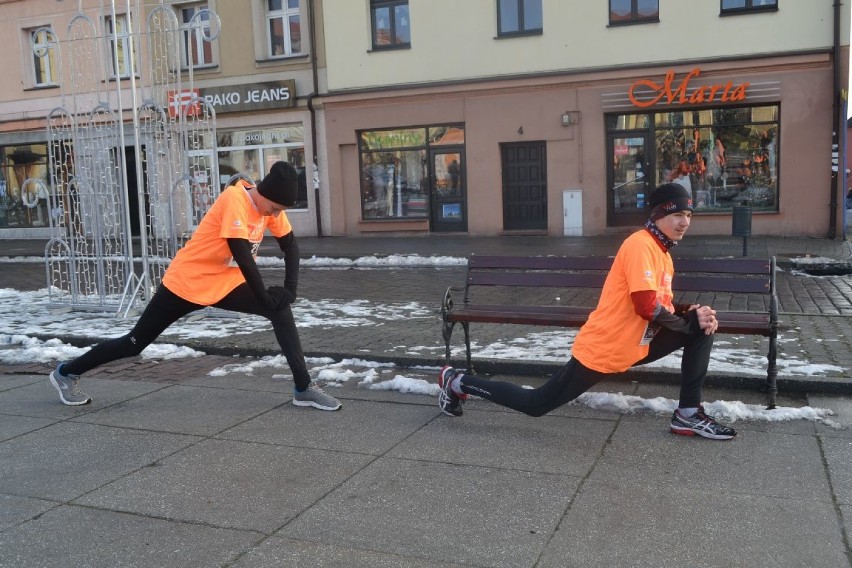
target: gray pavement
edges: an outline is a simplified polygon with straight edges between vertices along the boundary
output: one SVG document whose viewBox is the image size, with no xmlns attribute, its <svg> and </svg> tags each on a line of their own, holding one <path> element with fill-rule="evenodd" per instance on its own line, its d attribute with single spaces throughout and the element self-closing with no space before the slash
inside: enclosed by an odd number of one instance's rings
<svg viewBox="0 0 852 568">
<path fill-rule="evenodd" d="M 849 261 L 849 242 L 754 237 L 748 242 L 749 256 L 779 256 L 779 291 L 787 337 L 781 347 L 806 360 L 844 369 L 825 378 L 793 377 L 780 383 L 779 406 L 828 408 L 836 413 L 829 422 L 737 420 L 738 437 L 729 443 L 670 436 L 666 416 L 649 412 L 621 413 L 572 404 L 536 420 L 478 400 L 467 403 L 462 419 L 443 417 L 431 396 L 372 390 L 349 380 L 331 391 L 345 403 L 341 412 L 327 413 L 290 405 L 291 383 L 269 370 L 246 375 L 208 376 L 210 368 L 276 351 L 270 333 L 214 340 L 196 346 L 210 355 L 189 361 L 127 361 L 106 366 L 83 381 L 96 402 L 79 408 L 61 406 L 45 375 L 48 365 L 0 365 L 0 567 L 111 566 L 337 566 L 680 567 L 688 565 L 754 567 L 852 567 L 852 390 L 848 390 L 852 331 L 852 276 L 805 276 L 792 271 L 790 260 L 806 254 Z M 349 270 L 304 269 L 299 287 L 303 301 L 359 298 L 379 303 L 412 301 L 435 305 L 435 317 L 384 323 L 378 327 L 300 330 L 307 354 L 391 361 L 403 367 L 382 369 L 388 379 L 399 373 L 432 381 L 443 350 L 437 311 L 445 286 L 463 283 L 463 268 Z M 420 238 L 300 239 L 303 256 L 351 257 L 393 254 L 464 256 L 470 253 L 613 254 L 621 236 L 594 238 Z M 600 384 L 594 390 L 640 396 L 677 398 L 673 379 L 658 373 L 641 373 Z M 711 376 L 704 399 L 763 403 L 759 385 Z M 690 245 L 677 248 L 685 256 L 741 256 L 742 239 L 693 237 Z M 0 274 L 0 286 L 33 290 L 44 286 L 40 265 L 14 264 Z M 548 365 L 512 368 L 476 358 L 476 364 L 520 383 L 534 386 Z M 44 243 L 8 241 L 0 255 L 38 255 Z M 505 330 L 476 329 L 482 340 L 525 331 L 507 326 Z M 753 349 L 764 349 L 758 338 L 743 339 Z M 94 341 L 82 329 L 76 342 Z"/>
</svg>

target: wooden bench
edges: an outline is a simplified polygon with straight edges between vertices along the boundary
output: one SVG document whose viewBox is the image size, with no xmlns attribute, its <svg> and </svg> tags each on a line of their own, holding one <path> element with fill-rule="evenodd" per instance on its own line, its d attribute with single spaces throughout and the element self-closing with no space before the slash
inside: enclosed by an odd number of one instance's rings
<svg viewBox="0 0 852 568">
<path fill-rule="evenodd" d="M 465 337 L 467 370 L 472 372 L 470 337 L 470 322 L 567 327 L 582 327 L 595 306 L 613 259 L 608 257 L 531 257 L 470 255 L 465 287 L 448 287 L 442 302 L 443 336 L 446 346 L 446 360 L 450 361 L 450 341 L 455 324 L 461 324 Z M 778 306 L 775 278 L 775 257 L 766 259 L 675 259 L 674 293 L 676 303 L 699 303 L 713 306 L 717 311 L 718 333 L 765 336 L 769 339 L 766 387 L 769 408 L 774 408 L 777 391 L 777 352 Z M 453 294 L 463 291 L 462 304 L 456 305 Z M 556 297 L 560 300 L 558 304 L 546 304 Z M 537 289 L 547 294 L 536 294 Z M 562 289 L 556 295 L 553 289 Z"/>
</svg>

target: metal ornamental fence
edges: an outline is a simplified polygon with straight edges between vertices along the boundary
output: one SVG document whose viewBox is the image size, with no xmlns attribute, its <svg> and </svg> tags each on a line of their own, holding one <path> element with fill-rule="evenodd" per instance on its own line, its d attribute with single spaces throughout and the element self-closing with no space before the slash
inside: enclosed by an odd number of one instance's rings
<svg viewBox="0 0 852 568">
<path fill-rule="evenodd" d="M 48 42 L 33 43 L 34 57 L 53 57 L 58 63 L 62 105 L 50 111 L 47 122 L 49 190 L 43 180 L 28 179 L 25 184 L 36 184 L 32 192 L 49 194 L 51 237 L 44 252 L 50 306 L 126 314 L 130 309 L 149 301 L 173 255 L 196 226 L 219 193 L 215 113 L 211 105 L 193 93 L 192 59 L 181 62 L 181 42 L 191 37 L 209 42 L 217 39 L 220 27 L 218 16 L 208 9 L 198 10 L 189 22 L 181 26 L 173 9 L 161 2 L 144 16 L 138 1 L 126 1 L 122 11 L 118 11 L 115 0 L 86 11 L 79 0 L 78 13 L 71 19 L 64 37 L 47 28 L 40 30 Z M 132 124 L 132 140 L 125 134 Z"/>
</svg>

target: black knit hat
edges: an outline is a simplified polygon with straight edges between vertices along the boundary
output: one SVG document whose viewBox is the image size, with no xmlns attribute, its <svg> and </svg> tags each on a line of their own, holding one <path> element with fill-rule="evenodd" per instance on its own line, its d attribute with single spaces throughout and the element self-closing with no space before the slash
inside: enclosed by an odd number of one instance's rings
<svg viewBox="0 0 852 568">
<path fill-rule="evenodd" d="M 673 213 L 686 210 L 693 211 L 693 201 L 690 192 L 684 187 L 677 183 L 668 183 L 660 186 L 650 195 L 649 204 L 651 211 L 650 216 L 652 220 L 656 220 Z"/>
<path fill-rule="evenodd" d="M 261 195 L 279 205 L 287 207 L 291 207 L 296 204 L 298 188 L 298 174 L 294 167 L 289 163 L 282 161 L 278 161 L 273 164 L 268 173 L 257 186 L 257 190 Z"/>
</svg>

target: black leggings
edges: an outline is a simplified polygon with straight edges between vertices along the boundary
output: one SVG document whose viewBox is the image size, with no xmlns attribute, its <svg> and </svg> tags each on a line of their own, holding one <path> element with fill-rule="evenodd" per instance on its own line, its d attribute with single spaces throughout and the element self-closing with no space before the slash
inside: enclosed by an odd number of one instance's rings
<svg viewBox="0 0 852 568">
<path fill-rule="evenodd" d="M 463 393 L 479 396 L 495 403 L 535 417 L 540 417 L 573 400 L 593 386 L 599 381 L 612 375 L 595 371 L 586 367 L 572 357 L 566 365 L 557 370 L 545 384 L 535 389 L 526 389 L 512 383 L 484 379 L 471 374 L 463 374 L 460 383 Z M 678 333 L 662 328 L 649 345 L 649 354 L 634 365 L 649 363 L 659 359 L 679 349 L 684 348 L 681 364 L 681 382 L 679 408 L 697 407 L 701 403 L 703 385 L 706 377 L 714 335 Z"/>
<path fill-rule="evenodd" d="M 206 307 L 180 298 L 161 284 L 148 304 L 134 327 L 127 335 L 100 343 L 79 357 L 65 364 L 63 372 L 80 375 L 103 364 L 120 359 L 138 355 L 174 322 L 192 312 Z M 226 310 L 262 316 L 271 322 L 277 340 L 288 362 L 297 388 L 303 391 L 310 383 L 310 379 L 292 312 L 289 305 L 280 311 L 268 310 L 262 306 L 247 284 L 243 283 L 213 306 Z"/>
</svg>

